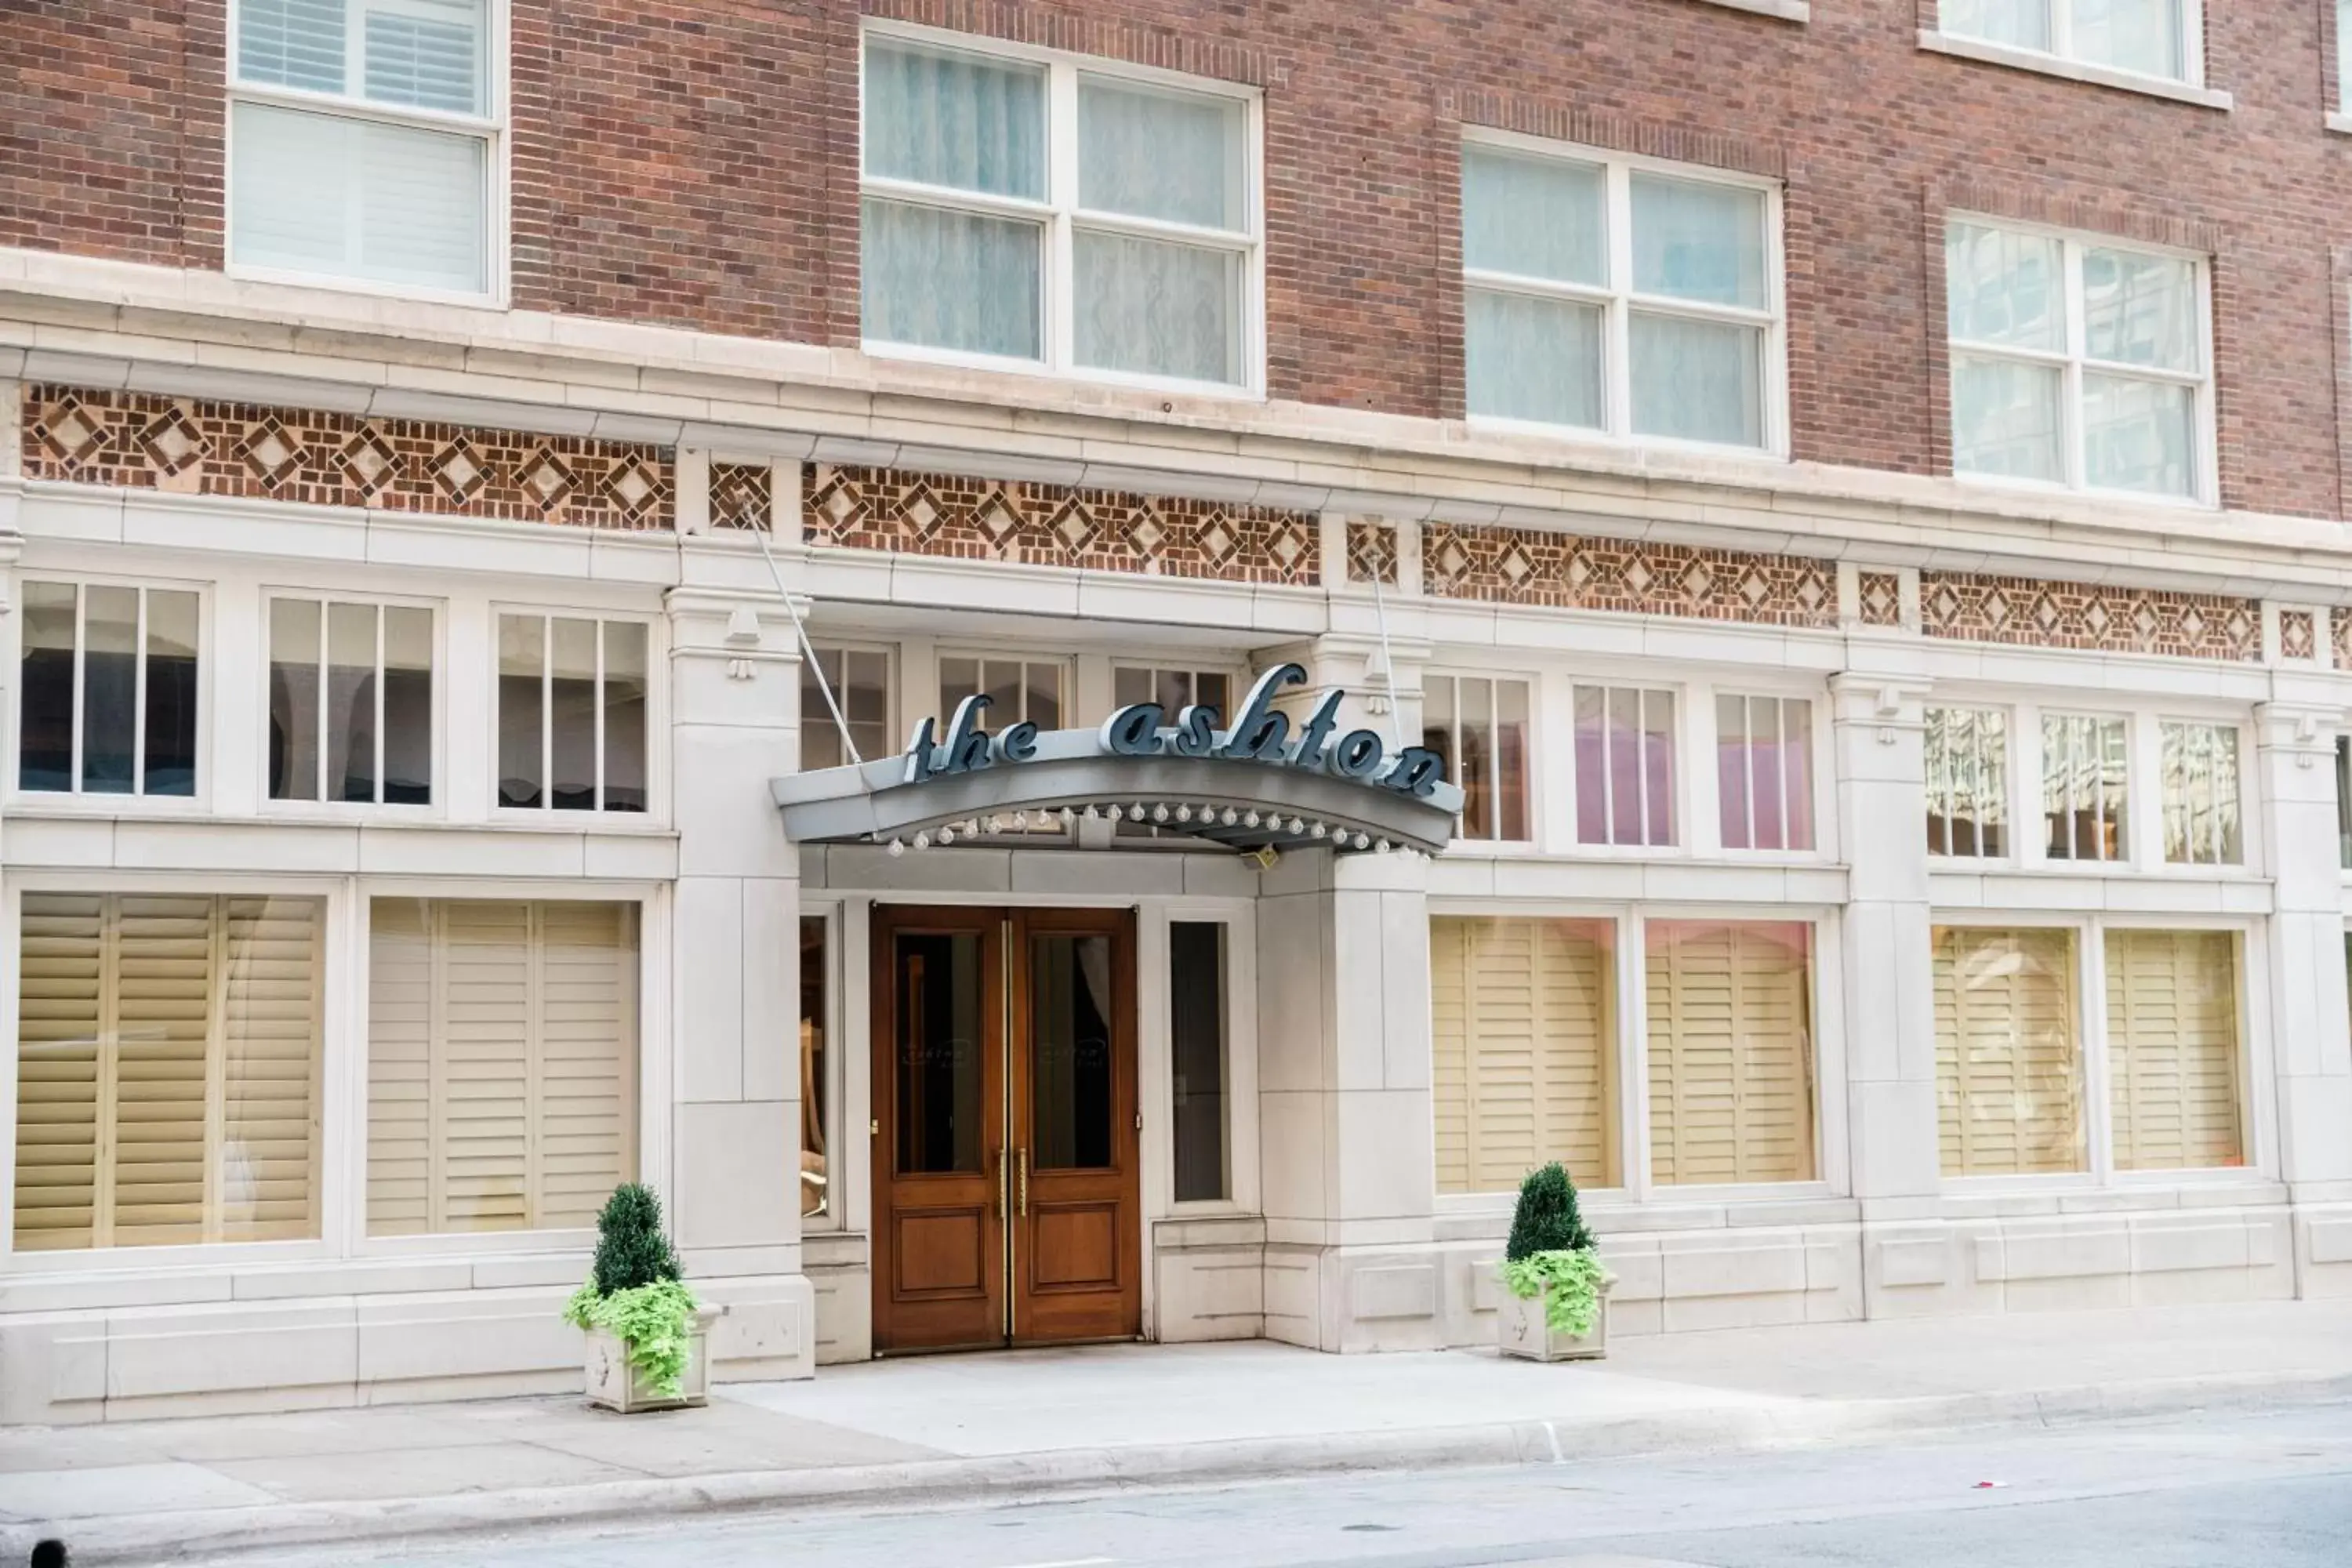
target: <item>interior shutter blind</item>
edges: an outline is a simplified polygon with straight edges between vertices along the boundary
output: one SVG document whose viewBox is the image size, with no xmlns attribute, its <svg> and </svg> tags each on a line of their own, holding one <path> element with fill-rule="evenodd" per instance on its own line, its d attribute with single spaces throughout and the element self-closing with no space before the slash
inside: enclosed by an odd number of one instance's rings
<svg viewBox="0 0 2352 1568">
<path fill-rule="evenodd" d="M 207 1098 L 207 1037 L 212 1023 L 212 982 L 220 938 L 216 900 L 200 897 L 124 896 L 113 900 L 116 980 L 113 1235 L 114 1245 L 198 1242 L 205 1239 Z"/>
<path fill-rule="evenodd" d="M 1536 919 L 1441 919 L 1433 924 L 1433 988 L 1441 1191 L 1512 1191 L 1530 1169 L 1557 1158 L 1580 1184 L 1617 1185 L 1612 1115 L 1614 1032 L 1610 998 L 1612 976 L 1605 924 Z"/>
<path fill-rule="evenodd" d="M 378 900 L 372 908 L 368 1225 L 377 1236 L 587 1226 L 614 1185 L 634 1173 L 637 939 L 631 905 Z"/>
<path fill-rule="evenodd" d="M 223 980 L 219 1198 L 222 1240 L 279 1239 L 314 1235 L 320 1163 L 319 1064 L 323 1035 L 323 943 L 315 903 L 262 897 L 225 900 L 226 963 Z"/>
<path fill-rule="evenodd" d="M 1646 988 L 1653 1178 L 1662 1185 L 1811 1180 L 1814 1173 L 1810 979 L 1810 929 L 1801 925 L 1654 921 L 1647 928 Z"/>
<path fill-rule="evenodd" d="M 2081 1063 L 2074 1026 L 2075 984 L 2073 934 L 2061 929 L 1938 928 L 1934 938 L 1933 984 L 1937 1035 L 1939 1148 L 1942 1172 L 1948 1175 L 2071 1172 L 2084 1168 Z"/>
<path fill-rule="evenodd" d="M 2116 931 L 2106 933 L 2107 1032 L 2115 1164 L 2126 1170 L 2223 1167 L 2242 1164 L 2236 936 L 2227 931 Z"/>
<path fill-rule="evenodd" d="M 99 896 L 26 894 L 23 900 L 20 932 L 20 993 L 14 1245 L 19 1251 L 93 1247 L 106 1159 L 100 1138 L 110 1100 L 110 1064 L 100 1061 L 106 981 L 102 951 L 103 901 Z"/>
</svg>

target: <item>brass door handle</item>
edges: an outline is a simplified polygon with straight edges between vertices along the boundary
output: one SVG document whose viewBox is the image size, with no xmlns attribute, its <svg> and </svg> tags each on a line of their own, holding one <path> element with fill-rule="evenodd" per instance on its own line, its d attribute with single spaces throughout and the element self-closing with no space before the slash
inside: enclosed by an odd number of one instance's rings
<svg viewBox="0 0 2352 1568">
<path fill-rule="evenodd" d="M 1028 1192 L 1029 1172 L 1028 1153 L 1024 1146 L 1016 1152 L 1018 1173 L 1018 1215 L 1025 1218 L 1028 1212 Z"/>
<path fill-rule="evenodd" d="M 1007 1204 L 1007 1171 L 1004 1150 L 1001 1146 L 994 1153 L 997 1173 L 995 1202 L 995 1217 L 1001 1221 L 1006 1216 Z"/>
</svg>

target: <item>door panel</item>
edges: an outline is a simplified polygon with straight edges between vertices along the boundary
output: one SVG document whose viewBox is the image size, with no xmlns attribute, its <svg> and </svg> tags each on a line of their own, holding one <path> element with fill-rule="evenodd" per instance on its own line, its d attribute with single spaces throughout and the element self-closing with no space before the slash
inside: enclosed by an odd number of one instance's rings
<svg viewBox="0 0 2352 1568">
<path fill-rule="evenodd" d="M 897 1350 L 982 1347 L 1003 1342 L 1004 1237 L 999 1173 L 1004 1098 L 1001 916 L 995 911 L 882 909 L 875 914 L 872 1091 L 882 1145 L 876 1149 L 875 1335 L 877 1345 Z"/>
</svg>

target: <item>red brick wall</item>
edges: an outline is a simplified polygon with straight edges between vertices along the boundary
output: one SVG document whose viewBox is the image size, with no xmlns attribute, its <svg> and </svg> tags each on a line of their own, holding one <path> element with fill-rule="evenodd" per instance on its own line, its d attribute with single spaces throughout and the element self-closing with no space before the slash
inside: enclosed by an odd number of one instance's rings
<svg viewBox="0 0 2352 1568">
<path fill-rule="evenodd" d="M 856 25 L 861 10 L 1257 83 L 1266 91 L 1268 381 L 1275 396 L 1429 416 L 1460 411 L 1457 143 L 1462 124 L 1506 123 L 1780 174 L 1787 180 L 1791 415 L 1799 458 L 1926 473 L 1949 464 L 1942 389 L 1940 213 L 1963 198 L 2149 236 L 2192 234 L 2215 249 L 2224 497 L 2236 507 L 2340 516 L 2347 451 L 2336 405 L 2341 321 L 2330 257 L 2352 240 L 2352 140 L 2326 132 L 2329 0 L 2207 0 L 2209 79 L 2238 99 L 2231 114 L 1920 52 L 1916 36 L 1934 0 L 1820 0 L 1804 27 L 1692 0 L 514 0 L 514 273 L 517 305 L 804 341 L 856 342 Z M 218 262 L 220 0 L 175 6 L 0 0 L 0 242 L 207 267 Z"/>
</svg>

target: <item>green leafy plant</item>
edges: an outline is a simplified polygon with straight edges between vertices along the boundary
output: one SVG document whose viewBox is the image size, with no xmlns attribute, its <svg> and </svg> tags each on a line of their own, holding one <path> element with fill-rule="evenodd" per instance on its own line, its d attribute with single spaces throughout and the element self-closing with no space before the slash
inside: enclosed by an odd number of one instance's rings
<svg viewBox="0 0 2352 1568">
<path fill-rule="evenodd" d="M 680 1396 L 698 1302 L 679 1279 L 679 1267 L 662 1224 L 658 1198 L 642 1184 L 627 1184 L 616 1188 L 599 1215 L 599 1242 L 591 1276 L 569 1300 L 563 1310 L 564 1319 L 582 1330 L 609 1331 L 622 1342 L 630 1364 L 651 1381 L 658 1396 L 669 1400 Z"/>
<path fill-rule="evenodd" d="M 1555 1161 L 1527 1175 L 1521 1186 L 1506 1249 L 1506 1260 L 1518 1261 L 1539 1253 L 1592 1248 L 1595 1242 L 1580 1215 L 1574 1186 L 1563 1166 Z"/>
</svg>

